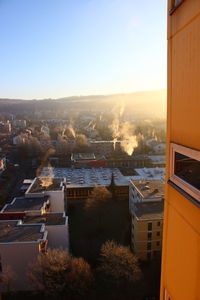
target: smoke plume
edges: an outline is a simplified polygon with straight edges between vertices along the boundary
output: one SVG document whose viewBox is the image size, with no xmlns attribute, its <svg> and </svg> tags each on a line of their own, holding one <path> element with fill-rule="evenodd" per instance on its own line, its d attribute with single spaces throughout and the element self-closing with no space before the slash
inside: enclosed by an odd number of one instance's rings
<svg viewBox="0 0 200 300">
<path fill-rule="evenodd" d="M 129 155 L 133 155 L 134 149 L 138 146 L 137 137 L 134 133 L 134 129 L 132 124 L 131 123 L 126 121 L 127 122 L 120 121 L 121 118 L 124 112 L 124 105 L 121 104 L 119 107 L 119 105 L 113 109 L 113 113 L 114 117 L 112 124 L 109 127 L 112 133 L 112 135 L 114 143 L 114 150 L 115 148 L 116 141 L 121 140 L 121 146 L 124 151 Z"/>
</svg>

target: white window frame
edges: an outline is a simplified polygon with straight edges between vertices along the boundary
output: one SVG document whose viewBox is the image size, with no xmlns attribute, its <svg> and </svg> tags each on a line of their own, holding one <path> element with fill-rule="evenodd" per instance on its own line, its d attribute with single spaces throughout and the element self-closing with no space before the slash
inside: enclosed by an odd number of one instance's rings
<svg viewBox="0 0 200 300">
<path fill-rule="evenodd" d="M 171 143 L 170 146 L 170 180 L 183 190 L 188 194 L 198 201 L 200 202 L 200 190 L 199 190 L 179 177 L 174 173 L 175 169 L 175 152 L 185 155 L 193 159 L 200 161 L 200 151 L 195 150 L 184 146 L 173 143 Z"/>
</svg>

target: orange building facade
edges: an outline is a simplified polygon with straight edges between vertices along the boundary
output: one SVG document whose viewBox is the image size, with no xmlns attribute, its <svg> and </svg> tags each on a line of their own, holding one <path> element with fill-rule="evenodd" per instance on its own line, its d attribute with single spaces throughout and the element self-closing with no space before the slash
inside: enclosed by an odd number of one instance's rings
<svg viewBox="0 0 200 300">
<path fill-rule="evenodd" d="M 168 75 L 167 142 L 167 161 L 166 180 L 165 203 L 162 258 L 162 267 L 160 300 L 196 300 L 200 299 L 200 0 L 168 0 Z"/>
</svg>

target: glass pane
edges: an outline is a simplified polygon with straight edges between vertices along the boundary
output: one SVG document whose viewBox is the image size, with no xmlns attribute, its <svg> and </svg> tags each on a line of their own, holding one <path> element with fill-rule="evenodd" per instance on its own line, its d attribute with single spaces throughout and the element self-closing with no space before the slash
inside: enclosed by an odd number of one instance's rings
<svg viewBox="0 0 200 300">
<path fill-rule="evenodd" d="M 183 0 L 175 0 L 175 6 L 179 5 L 182 1 L 183 3 Z"/>
<path fill-rule="evenodd" d="M 197 189 L 200 190 L 200 161 L 196 160 L 184 155 L 177 152 L 175 152 L 175 170 L 174 174 L 186 182 L 193 186 Z"/>
</svg>

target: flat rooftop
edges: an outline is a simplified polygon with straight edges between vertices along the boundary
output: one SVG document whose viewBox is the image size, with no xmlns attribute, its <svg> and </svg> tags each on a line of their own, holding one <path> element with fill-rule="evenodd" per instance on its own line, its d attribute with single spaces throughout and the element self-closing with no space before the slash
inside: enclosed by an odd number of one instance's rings
<svg viewBox="0 0 200 300">
<path fill-rule="evenodd" d="M 164 182 L 165 178 L 165 168 L 161 167 L 156 167 L 154 168 L 138 168 L 134 169 L 134 170 L 136 174 L 127 176 L 125 177 L 129 180 L 160 180 Z"/>
<path fill-rule="evenodd" d="M 151 161 L 152 164 L 165 164 L 166 162 L 166 156 L 164 155 L 149 155 L 148 157 Z"/>
<path fill-rule="evenodd" d="M 156 202 L 150 203 L 146 202 L 134 203 L 134 213 L 136 217 L 140 220 L 151 219 L 162 219 L 163 217 L 164 204 L 163 201 L 161 202 Z"/>
<path fill-rule="evenodd" d="M 80 169 L 74 168 L 53 168 L 53 176 L 66 179 L 66 187 L 69 188 L 75 188 L 101 186 L 109 186 L 111 182 L 112 172 L 114 176 L 115 184 L 118 186 L 128 186 L 128 181 L 125 176 L 123 176 L 119 169 L 115 168 L 107 168 L 99 167 L 97 168 L 84 168 Z M 40 177 L 41 175 L 41 180 L 44 176 L 45 178 L 50 177 L 51 179 L 52 173 L 52 169 L 51 167 L 49 171 L 49 168 L 45 167 L 42 171 Z"/>
<path fill-rule="evenodd" d="M 55 178 L 54 179 L 54 174 L 52 174 L 52 169 L 54 168 L 48 168 L 49 170 L 49 176 L 37 177 L 32 184 L 28 190 L 28 193 L 38 193 L 46 191 L 55 191 L 62 190 L 63 188 L 62 181 L 63 183 L 63 178 Z M 55 177 L 59 177 L 57 176 L 55 176 Z"/>
<path fill-rule="evenodd" d="M 0 243 L 19 242 L 31 242 L 36 241 L 40 239 L 43 239 L 44 235 L 44 232 L 42 232 L 42 225 L 22 225 L 17 222 L 19 221 L 3 221 L 1 222 L 0 223 Z"/>
<path fill-rule="evenodd" d="M 14 200 L 10 203 L 4 206 L 3 211 L 4 212 L 19 212 L 30 211 L 41 210 L 41 209 L 48 200 L 50 198 L 47 196 L 43 196 L 45 197 L 30 197 L 32 198 L 20 197 L 14 198 Z"/>
<path fill-rule="evenodd" d="M 23 223 L 26 224 L 32 224 L 41 223 L 45 223 L 45 225 L 64 225 L 66 222 L 66 216 L 63 215 L 63 213 L 47 213 L 49 214 L 44 214 L 40 216 L 27 216 L 23 219 Z"/>
<path fill-rule="evenodd" d="M 151 198 L 164 197 L 164 182 L 163 182 L 160 180 L 132 180 L 131 182 L 137 189 L 144 198 Z"/>
</svg>

